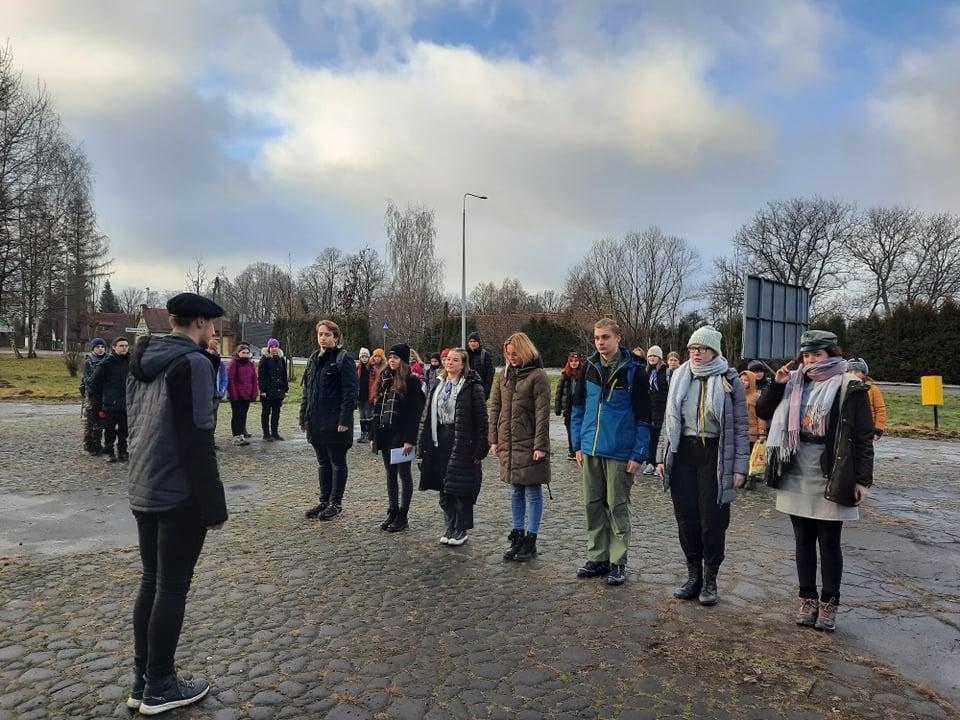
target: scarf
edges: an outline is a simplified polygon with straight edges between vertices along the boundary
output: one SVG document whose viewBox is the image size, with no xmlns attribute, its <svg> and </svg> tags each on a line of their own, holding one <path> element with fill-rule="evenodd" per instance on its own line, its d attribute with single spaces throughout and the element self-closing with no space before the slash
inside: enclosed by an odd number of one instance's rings
<svg viewBox="0 0 960 720">
<path fill-rule="evenodd" d="M 729 369 L 728 361 L 720 355 L 708 363 L 700 365 L 694 365 L 688 360 L 676 369 L 672 374 L 665 411 L 664 426 L 669 442 L 670 452 L 676 452 L 679 445 L 682 428 L 682 406 L 693 379 L 705 379 L 706 385 L 701 410 L 701 415 L 706 412 L 706 403 L 709 402 L 714 414 L 720 421 L 722 431 L 724 408 L 724 378 Z"/>
<path fill-rule="evenodd" d="M 788 462 L 799 447 L 801 432 L 817 437 L 825 437 L 830 411 L 842 382 L 842 377 L 845 370 L 845 359 L 838 357 L 833 357 L 808 365 L 803 365 L 798 370 L 792 371 L 784 392 L 784 401 L 780 402 L 771 420 L 766 448 L 768 464 L 772 464 L 779 476 L 782 464 Z M 805 402 L 803 397 L 805 386 L 809 389 Z"/>
<path fill-rule="evenodd" d="M 377 395 L 374 414 L 378 418 L 377 429 L 392 429 L 397 413 L 396 409 L 398 396 L 393 387 L 393 372 L 388 368 L 381 373 L 380 382 L 380 387 Z"/>
<path fill-rule="evenodd" d="M 438 447 L 438 430 L 440 413 L 443 412 L 445 419 L 449 418 L 451 422 L 455 415 L 457 397 L 464 383 L 465 378 L 462 374 L 456 383 L 450 382 L 445 378 L 441 378 L 435 389 L 431 402 L 431 427 L 433 446 Z"/>
<path fill-rule="evenodd" d="M 649 372 L 649 389 L 655 392 L 659 392 L 659 382 L 660 370 L 659 366 L 652 366 L 648 368 Z"/>
</svg>

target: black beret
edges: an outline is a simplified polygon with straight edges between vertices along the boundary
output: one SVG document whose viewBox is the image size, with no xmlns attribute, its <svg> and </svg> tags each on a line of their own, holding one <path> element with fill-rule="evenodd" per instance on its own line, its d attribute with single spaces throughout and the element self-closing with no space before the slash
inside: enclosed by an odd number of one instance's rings
<svg viewBox="0 0 960 720">
<path fill-rule="evenodd" d="M 223 309 L 216 303 L 198 294 L 187 292 L 183 292 L 169 299 L 166 305 L 167 310 L 171 315 L 188 318 L 200 317 L 205 318 L 218 318 L 224 315 Z"/>
</svg>

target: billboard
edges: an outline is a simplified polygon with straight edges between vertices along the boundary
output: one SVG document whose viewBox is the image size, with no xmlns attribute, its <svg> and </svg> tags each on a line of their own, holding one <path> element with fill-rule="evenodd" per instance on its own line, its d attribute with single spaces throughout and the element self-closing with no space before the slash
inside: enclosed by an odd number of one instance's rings
<svg viewBox="0 0 960 720">
<path fill-rule="evenodd" d="M 748 359 L 785 360 L 793 358 L 798 351 L 800 335 L 808 328 L 809 316 L 809 289 L 748 274 L 745 285 L 742 357 Z"/>
</svg>

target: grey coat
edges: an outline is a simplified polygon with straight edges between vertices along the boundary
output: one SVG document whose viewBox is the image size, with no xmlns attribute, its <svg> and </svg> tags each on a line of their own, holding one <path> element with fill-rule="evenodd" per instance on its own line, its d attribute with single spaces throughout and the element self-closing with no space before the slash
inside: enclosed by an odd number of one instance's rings
<svg viewBox="0 0 960 720">
<path fill-rule="evenodd" d="M 725 389 L 723 415 L 721 419 L 721 432 L 718 453 L 717 473 L 718 491 L 717 500 L 718 504 L 726 504 L 736 499 L 736 490 L 733 486 L 733 477 L 736 473 L 747 475 L 750 455 L 749 430 L 745 389 L 736 371 L 730 368 L 725 376 L 729 389 Z M 671 448 L 668 433 L 664 430 L 660 435 L 656 456 L 657 464 L 665 464 L 664 490 L 669 492 L 671 472 L 675 458 L 675 450 Z M 668 407 L 672 402 L 674 390 L 680 384 L 671 384 L 667 402 Z"/>
</svg>

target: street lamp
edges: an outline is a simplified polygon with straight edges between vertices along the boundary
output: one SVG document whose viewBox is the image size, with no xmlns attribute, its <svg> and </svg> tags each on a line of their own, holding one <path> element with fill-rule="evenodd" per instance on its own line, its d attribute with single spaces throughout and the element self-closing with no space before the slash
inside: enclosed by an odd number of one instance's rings
<svg viewBox="0 0 960 720">
<path fill-rule="evenodd" d="M 461 297 L 461 348 L 467 348 L 466 333 L 466 263 L 465 226 L 466 218 L 466 199 L 468 196 L 483 200 L 488 199 L 487 196 L 465 193 L 463 197 L 462 230 L 462 274 Z"/>
</svg>

